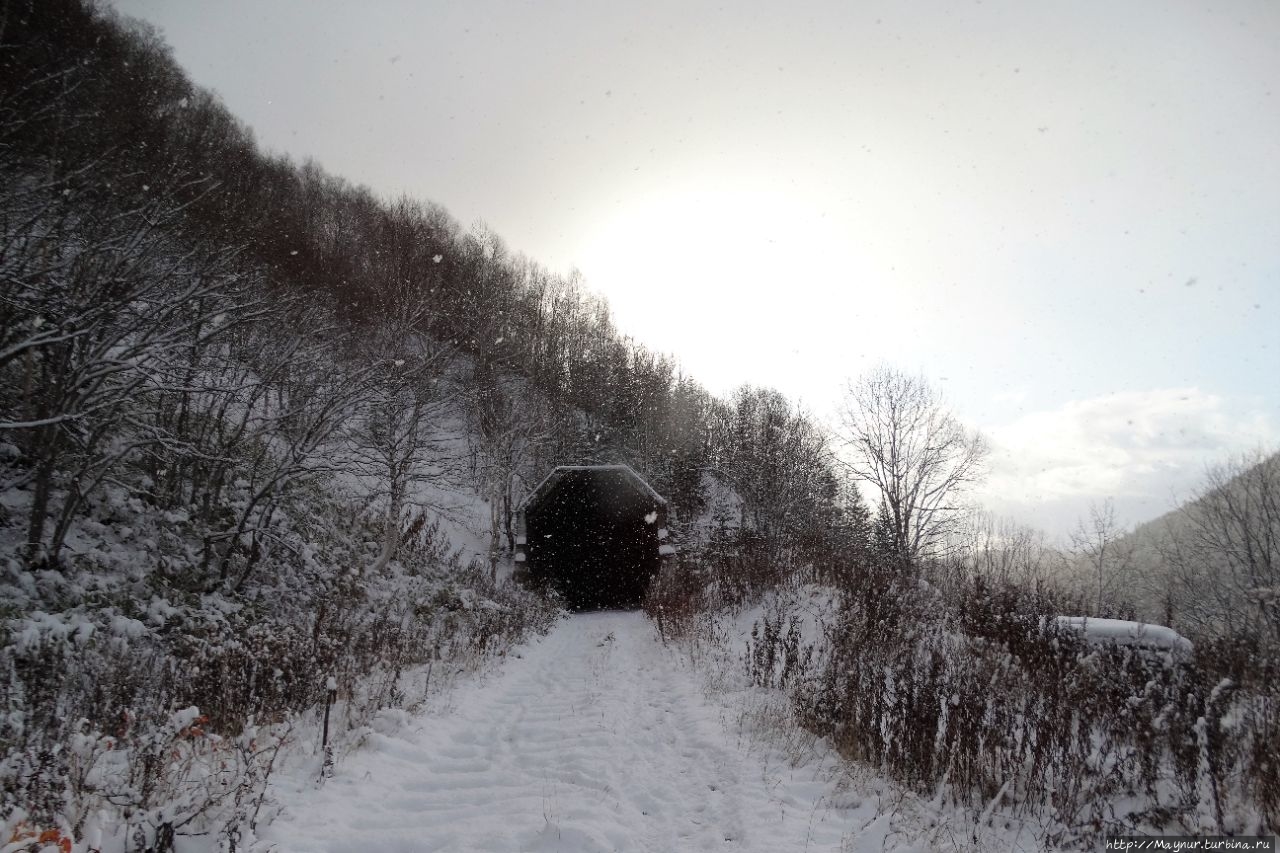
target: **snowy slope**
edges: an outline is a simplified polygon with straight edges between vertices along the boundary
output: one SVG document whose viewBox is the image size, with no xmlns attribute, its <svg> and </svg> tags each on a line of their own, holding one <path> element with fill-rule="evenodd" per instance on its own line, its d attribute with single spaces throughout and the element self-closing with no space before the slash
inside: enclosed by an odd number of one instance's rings
<svg viewBox="0 0 1280 853">
<path fill-rule="evenodd" d="M 819 760 L 799 769 L 745 749 L 724 708 L 705 694 L 700 677 L 657 641 L 652 627 L 640 613 L 596 613 L 568 618 L 488 680 L 459 688 L 446 710 L 421 718 L 400 733 L 373 735 L 366 749 L 353 753 L 319 791 L 309 780 L 282 781 L 276 795 L 285 812 L 262 837 L 282 853 L 352 853 L 368 851 L 530 851 L 835 850 L 876 820 L 870 805 L 836 810 L 828 764 Z M 875 850 L 884 838 L 859 838 Z"/>
</svg>

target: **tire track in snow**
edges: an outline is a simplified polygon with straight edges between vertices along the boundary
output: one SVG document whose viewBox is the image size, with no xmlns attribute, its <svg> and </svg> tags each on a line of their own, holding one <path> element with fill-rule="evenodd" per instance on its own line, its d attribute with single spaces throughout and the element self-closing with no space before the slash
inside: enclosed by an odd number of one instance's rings
<svg viewBox="0 0 1280 853">
<path fill-rule="evenodd" d="M 368 746 L 349 757 L 320 791 L 303 784 L 278 792 L 287 812 L 263 833 L 276 850 L 322 853 L 453 851 L 567 851 L 838 850 L 845 821 L 824 821 L 817 836 L 813 831 L 813 797 L 824 782 L 770 777 L 757 756 L 743 753 L 696 681 L 656 640 L 649 622 L 639 613 L 583 614 L 561 622 L 547 637 L 522 650 L 494 677 L 458 688 L 450 712 L 419 717 L 415 728 L 392 736 L 372 735 Z"/>
</svg>

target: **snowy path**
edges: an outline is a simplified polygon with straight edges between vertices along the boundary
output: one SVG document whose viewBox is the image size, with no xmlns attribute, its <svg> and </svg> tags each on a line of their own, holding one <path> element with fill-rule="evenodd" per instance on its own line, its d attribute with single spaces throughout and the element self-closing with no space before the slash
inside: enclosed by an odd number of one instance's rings
<svg viewBox="0 0 1280 853">
<path fill-rule="evenodd" d="M 696 678 L 657 642 L 649 622 L 639 613 L 602 613 L 569 618 L 490 679 L 458 688 L 448 712 L 416 718 L 411 728 L 393 736 L 374 735 L 369 745 L 348 758 L 320 791 L 306 784 L 279 793 L 287 811 L 266 832 L 276 850 L 339 853 L 446 851 L 764 851 L 837 850 L 853 816 L 813 806 L 831 787 L 807 773 L 776 766 L 766 769 L 759 755 L 742 750 L 737 733 L 724 725 L 720 708 L 709 704 Z"/>
</svg>

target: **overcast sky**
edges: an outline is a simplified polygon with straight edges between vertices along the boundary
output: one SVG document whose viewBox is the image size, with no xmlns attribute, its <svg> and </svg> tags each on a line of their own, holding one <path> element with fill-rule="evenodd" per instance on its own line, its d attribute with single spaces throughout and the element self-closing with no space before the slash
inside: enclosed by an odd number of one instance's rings
<svg viewBox="0 0 1280 853">
<path fill-rule="evenodd" d="M 709 389 L 722 393 L 743 382 L 776 386 L 821 416 L 833 412 L 848 378 L 881 361 L 925 374 L 997 449 L 984 503 L 1062 535 L 1093 500 L 1111 496 L 1129 523 L 1159 515 L 1199 480 L 1207 462 L 1280 439 L 1280 2 L 1098 2 L 842 3 L 565 2 L 388 2 L 115 0 L 119 9 L 158 26 L 196 83 L 215 89 L 269 150 L 309 158 L 388 197 L 404 192 L 445 205 L 464 225 L 481 219 L 519 251 L 560 272 L 578 268 L 591 288 L 606 295 L 622 330 L 674 356 Z"/>
</svg>

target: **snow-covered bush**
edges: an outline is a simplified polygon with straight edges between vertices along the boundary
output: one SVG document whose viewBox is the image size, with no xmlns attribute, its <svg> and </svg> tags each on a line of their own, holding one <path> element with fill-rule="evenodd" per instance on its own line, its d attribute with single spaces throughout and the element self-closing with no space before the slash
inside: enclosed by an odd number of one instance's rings
<svg viewBox="0 0 1280 853">
<path fill-rule="evenodd" d="M 0 713 L 0 815 L 7 839 L 21 826 L 80 840 L 101 835 L 117 850 L 168 850 L 181 835 L 202 834 L 223 838 L 230 847 L 252 832 L 278 749 L 289 740 L 297 722 L 322 708 L 331 677 L 340 706 L 334 725 L 345 731 L 369 726 L 383 709 L 411 707 L 424 697 L 408 673 L 442 660 L 450 673 L 477 666 L 551 624 L 559 613 L 554 605 L 508 583 L 495 583 L 486 569 L 451 557 L 410 571 L 399 561 L 372 578 L 339 570 L 310 590 L 257 587 L 254 600 L 209 595 L 181 608 L 154 602 L 130 617 L 116 607 L 81 606 L 58 614 L 38 612 L 12 620 L 0 660 L 0 683 L 7 701 Z M 333 530 L 332 541 L 314 543 L 313 553 L 328 557 L 342 550 L 341 541 L 368 531 Z M 442 553 L 438 542 L 424 541 L 406 551 L 405 560 Z M 66 580 L 79 581 L 72 565 Z"/>
<path fill-rule="evenodd" d="M 664 564 L 657 575 L 651 581 L 642 605 L 644 610 L 655 623 L 660 636 L 665 643 L 668 639 L 688 637 L 693 630 L 695 620 L 710 609 L 705 602 L 707 591 L 706 580 L 703 573 L 697 570 L 696 565 L 681 558 Z"/>
<path fill-rule="evenodd" d="M 815 645 L 804 641 L 799 615 L 784 607 L 784 600 L 775 598 L 773 604 L 752 627 L 745 657 L 747 673 L 753 684 L 759 687 L 785 689 L 810 677 L 814 658 Z"/>
<path fill-rule="evenodd" d="M 759 685 L 789 686 L 798 718 L 817 733 L 829 737 L 848 758 L 871 765 L 928 796 L 943 795 L 987 821 L 996 813 L 1033 819 L 1051 845 L 1084 845 L 1103 831 L 1270 832 L 1277 826 L 1275 775 L 1277 715 L 1276 663 L 1260 650 L 1198 645 L 1194 656 L 1114 643 L 1094 643 L 1052 616 L 1057 609 L 1052 598 L 974 579 L 963 588 L 959 602 L 947 603 L 935 587 L 891 567 L 866 566 L 859 583 L 839 592 L 839 605 L 814 653 L 816 666 L 806 667 L 793 614 L 775 613 L 758 624 L 747 645 L 746 664 Z"/>
</svg>

